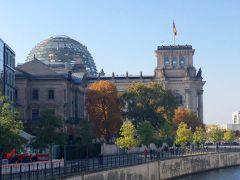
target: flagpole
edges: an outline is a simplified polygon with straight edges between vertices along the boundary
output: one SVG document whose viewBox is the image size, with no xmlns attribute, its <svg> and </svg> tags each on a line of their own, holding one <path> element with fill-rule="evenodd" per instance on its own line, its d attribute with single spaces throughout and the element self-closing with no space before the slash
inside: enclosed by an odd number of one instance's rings
<svg viewBox="0 0 240 180">
<path fill-rule="evenodd" d="M 174 43 L 174 47 L 175 45 L 175 40 L 177 33 L 176 27 L 173 19 L 173 29 Z"/>
<path fill-rule="evenodd" d="M 175 34 L 173 34 L 174 36 L 174 47 L 175 45 Z"/>
</svg>

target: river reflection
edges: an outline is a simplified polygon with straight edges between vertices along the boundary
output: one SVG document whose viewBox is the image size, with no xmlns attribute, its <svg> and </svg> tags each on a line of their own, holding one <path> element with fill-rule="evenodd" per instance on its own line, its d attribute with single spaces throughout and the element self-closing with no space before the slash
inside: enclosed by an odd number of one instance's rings
<svg viewBox="0 0 240 180">
<path fill-rule="evenodd" d="M 214 170 L 206 172 L 190 175 L 179 178 L 176 178 L 176 180 L 240 180 L 240 166 L 235 166 L 237 167 L 233 167 L 227 168 Z"/>
</svg>

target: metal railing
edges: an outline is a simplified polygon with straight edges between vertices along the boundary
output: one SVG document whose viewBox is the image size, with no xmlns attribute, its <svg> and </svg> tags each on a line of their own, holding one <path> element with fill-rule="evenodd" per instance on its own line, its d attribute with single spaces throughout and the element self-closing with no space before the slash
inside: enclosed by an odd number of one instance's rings
<svg viewBox="0 0 240 180">
<path fill-rule="evenodd" d="M 38 162 L 22 164 L 18 164 L 2 165 L 2 171 L 0 179 L 3 180 L 14 180 L 45 179 L 57 179 L 61 177 L 71 176 L 76 174 L 87 173 L 105 170 L 115 168 L 146 163 L 153 161 L 159 160 L 163 160 L 195 155 L 214 153 L 235 152 L 240 152 L 240 146 L 234 147 L 221 147 L 217 149 L 213 147 L 195 150 L 183 149 L 179 148 L 175 149 L 170 149 L 163 151 L 154 151 L 138 153 L 125 154 L 115 155 L 101 156 L 97 158 L 83 159 L 68 161 L 64 163 L 64 160 L 56 160 L 51 163 L 50 161 L 44 162 Z"/>
</svg>

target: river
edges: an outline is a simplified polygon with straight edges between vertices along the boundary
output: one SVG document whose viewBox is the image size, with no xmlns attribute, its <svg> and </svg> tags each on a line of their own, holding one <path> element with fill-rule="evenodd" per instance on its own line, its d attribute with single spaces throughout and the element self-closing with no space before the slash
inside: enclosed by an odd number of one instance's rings
<svg viewBox="0 0 240 180">
<path fill-rule="evenodd" d="M 240 180 L 240 166 L 236 166 L 234 167 L 226 168 L 214 170 L 200 173 L 190 175 L 179 178 L 176 178 L 176 180 Z"/>
</svg>

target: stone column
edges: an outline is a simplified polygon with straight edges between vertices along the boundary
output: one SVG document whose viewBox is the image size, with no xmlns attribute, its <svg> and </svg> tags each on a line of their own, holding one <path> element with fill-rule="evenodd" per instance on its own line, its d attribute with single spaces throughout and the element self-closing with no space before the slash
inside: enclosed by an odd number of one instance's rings
<svg viewBox="0 0 240 180">
<path fill-rule="evenodd" d="M 198 116 L 203 123 L 203 90 L 199 90 L 198 93 L 198 97 L 197 95 L 198 99 Z"/>
<path fill-rule="evenodd" d="M 191 91 L 188 89 L 185 90 L 186 104 L 185 103 L 186 107 L 187 108 L 191 108 L 191 100 L 190 102 L 191 95 Z"/>
</svg>

